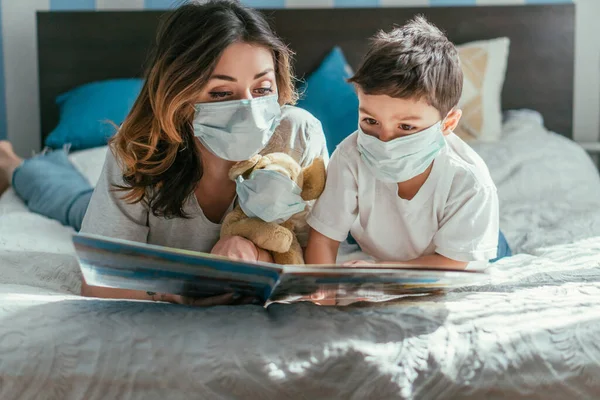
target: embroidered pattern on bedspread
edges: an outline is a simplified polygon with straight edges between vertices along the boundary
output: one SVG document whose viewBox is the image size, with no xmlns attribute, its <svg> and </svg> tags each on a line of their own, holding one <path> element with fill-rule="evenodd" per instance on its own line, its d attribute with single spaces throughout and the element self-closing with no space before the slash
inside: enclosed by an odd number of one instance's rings
<svg viewBox="0 0 600 400">
<path fill-rule="evenodd" d="M 500 261 L 492 267 L 489 281 L 441 296 L 407 299 L 388 304 L 342 308 L 322 308 L 306 304 L 275 305 L 267 310 L 254 306 L 201 309 L 150 303 L 87 299 L 78 296 L 80 277 L 69 240 L 70 231 L 53 222 L 27 212 L 10 191 L 0 199 L 0 399 L 121 399 L 237 398 L 268 399 L 295 398 L 334 399 L 395 398 L 413 399 L 480 398 L 577 399 L 598 398 L 600 383 L 600 183 L 593 166 L 576 145 L 543 131 L 535 116 L 525 113 L 506 123 L 504 137 L 498 144 L 475 146 L 488 164 L 500 191 L 502 226 L 514 251 L 528 252 Z"/>
</svg>

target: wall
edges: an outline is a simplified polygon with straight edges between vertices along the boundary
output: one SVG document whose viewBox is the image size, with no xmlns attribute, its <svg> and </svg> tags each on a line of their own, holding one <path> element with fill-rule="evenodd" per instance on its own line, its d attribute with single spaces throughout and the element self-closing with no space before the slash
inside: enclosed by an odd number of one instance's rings
<svg viewBox="0 0 600 400">
<path fill-rule="evenodd" d="M 574 134 L 576 140 L 585 141 L 598 141 L 600 133 L 600 25 L 597 21 L 600 17 L 600 0 L 576 0 L 575 73 L 574 123 Z"/>
<path fill-rule="evenodd" d="M 17 152 L 23 156 L 28 156 L 34 151 L 38 151 L 39 133 L 39 111 L 36 30 L 35 10 L 45 10 L 165 9 L 182 0 L 0 0 L 0 139 L 7 138 L 13 143 Z M 600 130 L 600 46 L 594 38 L 600 37 L 600 25 L 595 21 L 600 14 L 600 1 L 596 0 L 242 0 L 245 4 L 256 7 L 273 8 L 382 6 L 450 6 L 475 5 L 561 3 L 574 1 L 578 3 L 577 19 L 576 58 L 575 137 L 579 140 L 597 140 Z"/>
</svg>

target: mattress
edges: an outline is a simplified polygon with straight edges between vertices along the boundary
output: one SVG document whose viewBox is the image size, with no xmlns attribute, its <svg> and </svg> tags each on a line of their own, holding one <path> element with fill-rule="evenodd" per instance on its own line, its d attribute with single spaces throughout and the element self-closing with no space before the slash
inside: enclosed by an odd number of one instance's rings
<svg viewBox="0 0 600 400">
<path fill-rule="evenodd" d="M 196 308 L 158 303 L 80 298 L 80 277 L 70 240 L 71 230 L 31 212 L 10 191 L 0 198 L 0 399 L 129 399 L 312 398 L 316 399 L 415 398 L 509 398 L 596 398 L 600 396 L 600 216 L 600 178 L 588 156 L 576 144 L 545 130 L 538 113 L 523 110 L 508 113 L 501 142 L 473 145 L 488 164 L 499 191 L 503 231 L 516 254 L 489 267 L 489 280 L 442 295 L 407 298 L 384 304 L 325 307 L 302 303 L 287 305 Z M 72 154 L 72 160 L 93 183 L 97 179 L 106 148 Z M 358 249 L 346 246 L 341 257 L 357 256 Z"/>
</svg>

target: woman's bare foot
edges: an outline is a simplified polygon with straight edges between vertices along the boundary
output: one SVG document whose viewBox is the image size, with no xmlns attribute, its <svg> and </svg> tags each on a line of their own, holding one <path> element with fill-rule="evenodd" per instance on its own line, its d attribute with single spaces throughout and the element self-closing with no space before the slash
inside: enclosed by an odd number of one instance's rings
<svg viewBox="0 0 600 400">
<path fill-rule="evenodd" d="M 0 141 L 0 197 L 6 190 L 10 185 L 12 178 L 14 172 L 17 167 L 22 163 L 23 159 L 16 155 L 11 144 L 7 141 Z"/>
</svg>

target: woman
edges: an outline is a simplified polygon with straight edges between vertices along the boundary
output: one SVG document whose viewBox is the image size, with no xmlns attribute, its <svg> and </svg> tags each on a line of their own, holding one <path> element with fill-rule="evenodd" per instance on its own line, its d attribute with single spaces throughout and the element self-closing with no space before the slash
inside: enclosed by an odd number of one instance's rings
<svg viewBox="0 0 600 400">
<path fill-rule="evenodd" d="M 60 210 L 42 210 L 45 214 L 64 221 L 77 228 L 83 214 L 82 232 L 222 255 L 249 261 L 270 261 L 270 255 L 243 238 L 235 237 L 219 241 L 220 223 L 233 206 L 236 190 L 235 183 L 228 178 L 228 171 L 235 162 L 249 158 L 257 153 L 286 152 L 305 167 L 316 157 L 328 158 L 324 136 L 320 123 L 307 112 L 291 106 L 296 99 L 290 62 L 290 51 L 274 33 L 260 14 L 233 1 L 211 1 L 204 4 L 186 4 L 171 13 L 159 29 L 156 46 L 143 88 L 127 119 L 111 142 L 101 177 L 92 195 L 89 186 L 64 184 L 70 188 L 54 191 L 68 194 L 69 198 L 60 200 Z M 39 187 L 29 189 L 33 174 L 39 178 L 41 162 L 51 162 L 65 174 L 77 176 L 63 152 L 54 152 L 21 164 L 5 142 L 0 147 L 0 168 L 4 173 L 4 181 L 12 180 L 15 189 L 29 204 L 44 204 Z M 127 290 L 93 287 L 82 282 L 82 296 L 158 300 L 185 303 L 189 300 L 174 296 Z M 194 304 L 223 304 L 235 301 L 233 293 L 219 297 L 199 300 Z M 59 181 L 72 182 L 63 177 Z M 56 178 L 51 184 L 56 187 Z"/>
</svg>

